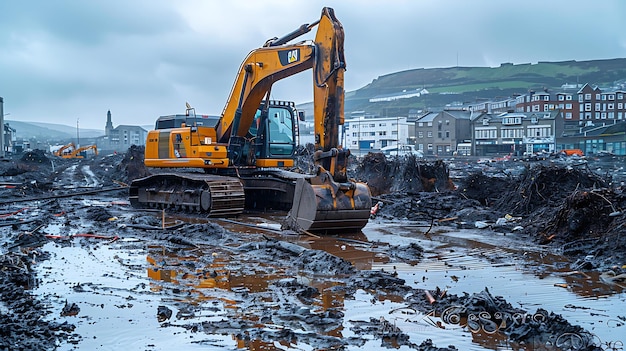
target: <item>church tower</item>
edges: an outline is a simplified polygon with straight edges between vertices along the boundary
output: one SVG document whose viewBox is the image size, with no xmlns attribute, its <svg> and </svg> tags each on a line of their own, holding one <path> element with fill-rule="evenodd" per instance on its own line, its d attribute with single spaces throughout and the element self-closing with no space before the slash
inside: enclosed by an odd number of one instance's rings
<svg viewBox="0 0 626 351">
<path fill-rule="evenodd" d="M 111 132 L 113 129 L 112 121 L 111 118 L 111 114 L 110 110 L 108 110 L 107 115 L 107 120 L 105 128 L 105 136 L 110 136 Z"/>
</svg>

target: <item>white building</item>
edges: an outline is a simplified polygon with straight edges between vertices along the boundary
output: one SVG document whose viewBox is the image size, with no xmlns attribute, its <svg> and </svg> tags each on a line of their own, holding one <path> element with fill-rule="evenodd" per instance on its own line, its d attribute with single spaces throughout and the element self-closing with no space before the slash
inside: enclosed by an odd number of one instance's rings
<svg viewBox="0 0 626 351">
<path fill-rule="evenodd" d="M 346 119 L 344 125 L 344 133 L 342 137 L 343 146 L 355 153 L 363 154 L 372 151 L 377 151 L 386 146 L 411 143 L 409 139 L 409 129 L 414 129 L 414 123 L 407 122 L 407 117 L 370 117 L 360 116 L 350 119 Z"/>
</svg>

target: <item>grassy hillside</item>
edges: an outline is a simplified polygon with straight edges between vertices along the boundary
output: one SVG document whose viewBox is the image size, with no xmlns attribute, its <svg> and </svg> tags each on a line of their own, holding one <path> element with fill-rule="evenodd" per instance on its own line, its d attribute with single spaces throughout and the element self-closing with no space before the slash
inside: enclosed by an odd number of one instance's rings
<svg viewBox="0 0 626 351">
<path fill-rule="evenodd" d="M 346 95 L 346 112 L 357 110 L 364 110 L 382 115 L 406 115 L 409 109 L 437 108 L 454 102 L 466 103 L 486 99 L 503 98 L 526 93 L 530 90 L 550 89 L 554 91 L 559 90 L 562 84 L 587 83 L 604 87 L 610 86 L 616 81 L 626 79 L 626 58 L 615 59 L 587 61 L 541 62 L 534 64 L 504 64 L 499 67 L 460 67 L 425 69 L 416 69 L 398 72 L 378 77 L 366 86 Z M 402 99 L 390 102 L 368 103 L 370 97 L 425 88 L 431 93 L 418 98 Z"/>
<path fill-rule="evenodd" d="M 16 130 L 16 137 L 19 138 L 29 139 L 33 137 L 44 140 L 70 140 L 77 137 L 76 128 L 64 125 L 48 123 L 23 122 L 11 120 L 5 120 L 5 123 Z M 94 137 L 104 135 L 104 131 L 89 129 L 80 129 L 80 137 Z"/>
</svg>

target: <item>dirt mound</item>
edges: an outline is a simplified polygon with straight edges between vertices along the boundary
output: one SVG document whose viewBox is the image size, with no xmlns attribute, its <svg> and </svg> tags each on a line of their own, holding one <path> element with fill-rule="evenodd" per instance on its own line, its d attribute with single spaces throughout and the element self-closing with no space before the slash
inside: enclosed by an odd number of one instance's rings
<svg viewBox="0 0 626 351">
<path fill-rule="evenodd" d="M 482 172 L 476 172 L 469 175 L 464 181 L 462 187 L 458 189 L 465 197 L 477 200 L 482 206 L 491 206 L 501 197 L 504 189 L 510 189 L 515 182 L 514 178 L 508 177 L 496 177 L 487 175 Z"/>
<path fill-rule="evenodd" d="M 609 184 L 604 180 L 586 168 L 575 168 L 567 166 L 537 164 L 528 168 L 519 179 L 511 178 L 515 183 L 504 189 L 500 188 L 501 195 L 493 205 L 495 209 L 518 215 L 527 215 L 540 208 L 547 207 L 556 207 L 561 205 L 565 198 L 578 189 L 587 189 L 595 187 L 605 187 Z"/>
<path fill-rule="evenodd" d="M 31 294 L 31 290 L 36 281 L 35 273 L 32 268 L 32 258 L 26 255 L 10 252 L 0 256 L 0 302 L 10 313 L 6 313 L 0 308 L 0 350 L 51 350 L 56 348 L 58 341 L 65 339 L 70 339 L 70 334 L 76 327 L 66 322 L 60 323 L 53 321 L 47 321 L 43 318 L 46 308 L 42 302 L 34 298 Z"/>
<path fill-rule="evenodd" d="M 144 164 L 144 157 L 145 147 L 133 145 L 127 150 L 123 159 L 116 167 L 116 171 L 117 179 L 123 182 L 130 183 L 132 180 L 145 177 L 151 174 Z"/>
<path fill-rule="evenodd" d="M 609 266 L 626 262 L 626 236 L 622 235 L 626 230 L 626 196 L 622 188 L 614 189 L 603 188 L 605 189 L 594 189 L 578 190 L 571 193 L 560 206 L 551 211 L 545 210 L 536 215 L 536 221 L 529 224 L 528 230 L 536 234 L 539 241 L 544 244 L 550 243 L 561 245 L 564 253 L 570 256 L 592 257 L 600 262 L 595 262 L 590 266 Z"/>
<path fill-rule="evenodd" d="M 564 335 L 575 335 L 579 337 L 581 342 L 579 350 L 601 350 L 593 344 L 593 335 L 589 333 L 579 326 L 571 324 L 560 315 L 552 313 L 540 308 L 533 312 L 514 307 L 501 296 L 493 296 L 486 287 L 483 291 L 471 295 L 466 293 L 462 296 L 447 294 L 443 291 L 429 291 L 429 295 L 434 297 L 432 304 L 420 294 L 409 297 L 415 301 L 409 305 L 417 311 L 427 312 L 436 311 L 437 316 L 446 324 L 462 326 L 473 333 L 481 332 L 498 335 L 505 335 L 511 343 L 523 345 L 538 341 L 540 345 L 548 345 Z"/>
<path fill-rule="evenodd" d="M 454 186 L 449 177 L 449 172 L 447 167 L 443 161 L 439 160 L 432 162 L 422 160 L 413 156 L 403 157 L 396 157 L 388 160 L 382 153 L 368 153 L 359 164 L 356 168 L 354 177 L 367 183 L 373 196 L 393 192 L 402 192 L 411 193 L 439 191 L 452 190 Z"/>
<path fill-rule="evenodd" d="M 24 162 L 37 163 L 49 162 L 50 161 L 43 150 L 36 149 L 25 153 L 22 156 L 20 160 Z"/>
</svg>

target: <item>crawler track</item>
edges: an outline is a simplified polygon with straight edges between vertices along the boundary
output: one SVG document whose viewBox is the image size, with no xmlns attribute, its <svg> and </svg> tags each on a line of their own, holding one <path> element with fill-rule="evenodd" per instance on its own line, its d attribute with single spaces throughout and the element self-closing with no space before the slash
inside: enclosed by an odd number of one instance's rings
<svg viewBox="0 0 626 351">
<path fill-rule="evenodd" d="M 167 208 L 173 208 L 184 211 L 206 212 L 211 216 L 232 216 L 242 213 L 245 201 L 244 188 L 240 181 L 236 178 L 224 176 L 197 174 L 177 174 L 168 173 L 159 174 L 135 180 L 131 183 L 129 191 L 129 198 L 132 205 L 136 207 Z"/>
</svg>

